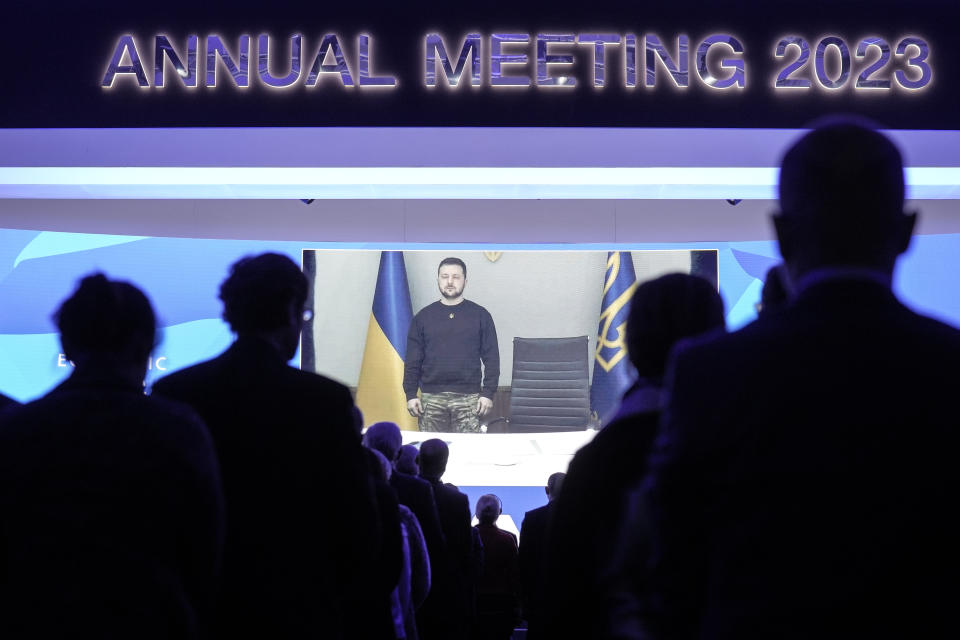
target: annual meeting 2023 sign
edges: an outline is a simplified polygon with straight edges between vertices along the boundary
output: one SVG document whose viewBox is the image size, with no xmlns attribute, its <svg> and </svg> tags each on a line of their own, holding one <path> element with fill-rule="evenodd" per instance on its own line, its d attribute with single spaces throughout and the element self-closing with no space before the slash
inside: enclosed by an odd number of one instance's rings
<svg viewBox="0 0 960 640">
<path fill-rule="evenodd" d="M 606 86 L 610 67 L 617 68 L 624 87 L 656 88 L 660 77 L 676 88 L 689 88 L 692 78 L 713 89 L 744 89 L 747 85 L 747 64 L 743 39 L 728 33 L 709 34 L 692 49 L 689 35 L 682 33 L 666 42 L 657 34 L 577 33 L 494 33 L 486 37 L 475 32 L 455 40 L 454 58 L 447 54 L 450 40 L 439 33 L 428 33 L 423 40 L 423 76 L 417 80 L 427 87 L 442 85 L 457 87 L 462 80 L 473 86 L 574 88 L 583 81 L 600 90 Z M 218 67 L 227 72 L 235 88 L 248 88 L 255 77 L 265 87 L 281 89 L 300 84 L 316 88 L 324 75 L 336 77 L 342 87 L 397 89 L 399 83 L 396 74 L 374 75 L 373 39 L 368 33 L 356 36 L 356 57 L 343 45 L 344 39 L 336 34 L 323 34 L 304 66 L 304 35 L 289 35 L 285 53 L 277 61 L 279 45 L 267 34 L 238 36 L 232 49 L 219 35 L 206 35 L 200 52 L 204 60 L 204 74 L 198 73 L 198 34 L 188 35 L 179 51 L 166 34 L 152 37 L 152 50 L 144 49 L 131 34 L 119 36 L 100 85 L 105 89 L 113 88 L 119 78 L 127 77 L 140 88 L 165 87 L 168 68 L 184 87 L 218 87 Z M 831 91 L 848 87 L 858 90 L 925 89 L 933 78 L 929 42 L 922 36 L 906 35 L 894 43 L 878 35 L 861 38 L 852 49 L 840 35 L 824 35 L 815 43 L 815 55 L 811 61 L 811 45 L 803 35 L 786 35 L 769 48 L 784 64 L 775 77 L 766 79 L 777 90 L 823 88 Z M 563 71 L 575 63 L 575 55 L 584 53 L 593 60 L 591 78 L 578 78 Z M 520 70 L 535 61 L 534 77 Z M 609 55 L 608 51 L 622 49 L 621 56 Z M 257 62 L 254 74 L 251 69 L 254 58 Z M 150 53 L 145 66 L 143 53 Z"/>
<path fill-rule="evenodd" d="M 16 6 L 4 43 L 6 90 L 0 126 L 630 126 L 797 127 L 824 113 L 859 112 L 893 128 L 960 128 L 960 56 L 956 55 L 954 25 L 960 22 L 956 1 L 930 0 L 907 4 L 890 0 L 808 1 L 801 6 L 758 2 L 662 3 L 652 6 L 614 0 L 591 7 L 489 2 L 454 7 L 419 1 L 352 6 L 275 0 L 268 4 L 240 1 L 158 13 L 149 7 L 125 6 L 102 12 L 70 5 L 52 12 L 43 7 Z"/>
</svg>

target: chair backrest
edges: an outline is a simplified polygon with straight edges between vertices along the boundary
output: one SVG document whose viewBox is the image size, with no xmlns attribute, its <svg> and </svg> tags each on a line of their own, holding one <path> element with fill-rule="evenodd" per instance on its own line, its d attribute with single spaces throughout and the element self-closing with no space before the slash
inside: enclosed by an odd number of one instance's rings
<svg viewBox="0 0 960 640">
<path fill-rule="evenodd" d="M 588 336 L 560 338 L 514 338 L 513 370 L 510 404 L 510 432 L 536 432 L 581 430 L 587 428 L 590 415 L 589 380 L 588 375 Z"/>
</svg>

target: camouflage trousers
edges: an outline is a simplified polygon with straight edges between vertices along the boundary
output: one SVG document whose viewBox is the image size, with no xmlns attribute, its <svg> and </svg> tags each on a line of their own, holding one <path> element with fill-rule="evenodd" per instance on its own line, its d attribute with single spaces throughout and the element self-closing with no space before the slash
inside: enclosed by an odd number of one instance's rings
<svg viewBox="0 0 960 640">
<path fill-rule="evenodd" d="M 420 432 L 446 432 L 469 433 L 480 432 L 480 426 L 478 416 L 476 411 L 479 398 L 479 393 L 467 394 L 452 392 L 442 392 L 438 393 L 421 393 L 421 402 L 423 409 L 423 414 L 419 419 L 418 424 Z"/>
</svg>

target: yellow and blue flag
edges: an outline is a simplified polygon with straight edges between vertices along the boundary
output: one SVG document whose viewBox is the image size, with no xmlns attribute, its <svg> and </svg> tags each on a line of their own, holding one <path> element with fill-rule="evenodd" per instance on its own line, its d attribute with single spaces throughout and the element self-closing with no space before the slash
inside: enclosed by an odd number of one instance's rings
<svg viewBox="0 0 960 640">
<path fill-rule="evenodd" d="M 631 252 L 609 251 L 604 283 L 591 389 L 591 407 L 594 414 L 601 419 L 607 418 L 618 406 L 622 395 L 632 382 L 633 374 L 626 347 L 625 334 L 630 302 L 637 285 Z"/>
<path fill-rule="evenodd" d="M 401 429 L 417 430 L 417 421 L 407 412 L 405 395 L 402 386 L 407 335 L 412 317 L 410 295 L 402 251 L 382 251 L 378 275 L 356 396 L 356 403 L 364 415 L 364 421 L 366 425 L 381 421 L 397 422 Z"/>
</svg>

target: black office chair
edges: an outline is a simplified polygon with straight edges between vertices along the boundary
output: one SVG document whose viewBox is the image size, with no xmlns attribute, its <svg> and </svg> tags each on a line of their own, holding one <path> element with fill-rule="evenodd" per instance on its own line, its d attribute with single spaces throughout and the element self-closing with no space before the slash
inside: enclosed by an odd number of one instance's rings
<svg viewBox="0 0 960 640">
<path fill-rule="evenodd" d="M 513 368 L 509 418 L 498 418 L 487 425 L 487 432 L 547 432 L 583 430 L 591 426 L 588 366 L 588 336 L 564 338 L 514 338 Z"/>
</svg>

